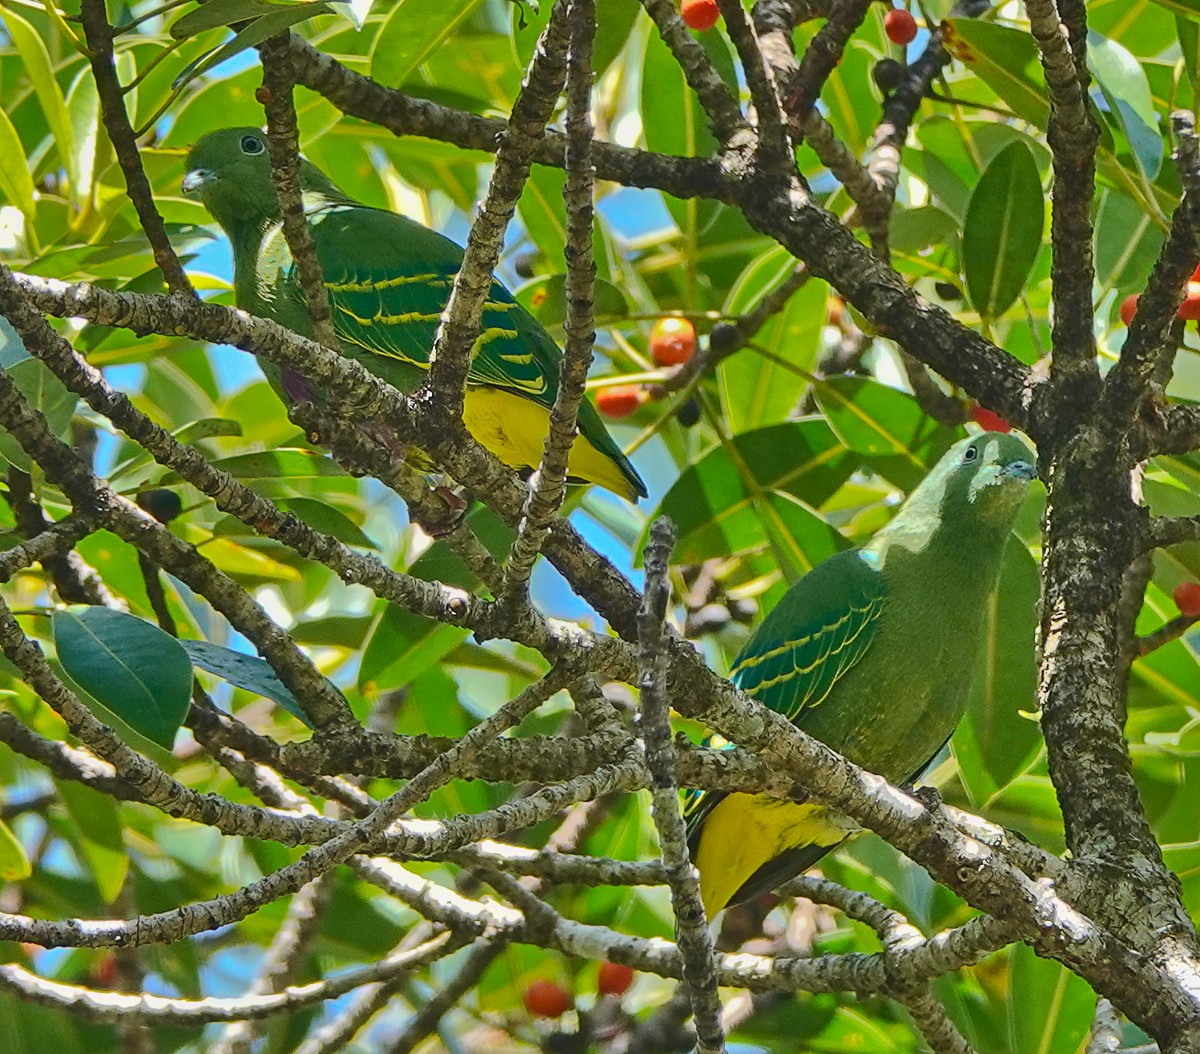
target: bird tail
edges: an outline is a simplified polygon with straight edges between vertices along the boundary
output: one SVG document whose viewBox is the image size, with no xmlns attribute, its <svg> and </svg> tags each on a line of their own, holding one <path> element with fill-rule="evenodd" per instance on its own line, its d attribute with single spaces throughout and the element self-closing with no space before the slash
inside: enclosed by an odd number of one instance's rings
<svg viewBox="0 0 1200 1054">
<path fill-rule="evenodd" d="M 699 871 L 701 899 L 710 918 L 725 907 L 751 898 L 779 885 L 812 866 L 819 859 L 847 837 L 846 829 L 832 822 L 826 809 L 815 802 L 795 803 L 759 795 L 732 793 L 725 796 L 707 812 L 692 839 L 693 859 Z"/>
</svg>

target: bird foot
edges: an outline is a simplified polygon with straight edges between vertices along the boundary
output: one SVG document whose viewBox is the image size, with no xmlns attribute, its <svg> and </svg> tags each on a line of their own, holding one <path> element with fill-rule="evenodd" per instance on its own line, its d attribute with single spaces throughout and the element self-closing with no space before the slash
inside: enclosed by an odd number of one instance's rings
<svg viewBox="0 0 1200 1054">
<path fill-rule="evenodd" d="M 421 527 L 431 538 L 440 539 L 449 535 L 461 524 L 470 505 L 470 499 L 461 495 L 448 486 L 438 485 L 432 489 L 432 494 L 443 503 L 443 509 L 433 509 L 425 511 L 418 522 Z"/>
<path fill-rule="evenodd" d="M 286 396 L 293 403 L 315 403 L 316 390 L 309 380 L 303 375 L 289 367 L 285 367 L 282 371 L 280 382 Z"/>
<path fill-rule="evenodd" d="M 944 802 L 940 793 L 935 787 L 926 785 L 918 787 L 910 786 L 903 788 L 915 798 L 927 809 L 932 811 L 940 808 Z"/>
</svg>

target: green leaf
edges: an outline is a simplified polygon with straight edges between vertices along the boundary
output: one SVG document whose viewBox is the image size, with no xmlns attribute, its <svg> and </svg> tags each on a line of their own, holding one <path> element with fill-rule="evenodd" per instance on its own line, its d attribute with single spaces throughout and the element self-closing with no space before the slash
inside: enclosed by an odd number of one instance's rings
<svg viewBox="0 0 1200 1054">
<path fill-rule="evenodd" d="M 566 276 L 559 274 L 536 279 L 521 287 L 516 296 L 523 306 L 547 329 L 563 327 L 566 314 Z M 629 305 L 623 293 L 611 283 L 598 278 L 595 282 L 594 310 L 598 326 L 627 317 L 630 312 Z"/>
<path fill-rule="evenodd" d="M 812 509 L 818 508 L 849 478 L 855 464 L 826 422 L 815 419 L 773 425 L 739 434 L 727 446 L 717 446 L 682 474 L 664 497 L 654 517 L 667 514 L 675 522 L 678 535 L 674 558 L 681 563 L 698 563 L 712 557 L 724 558 L 759 550 L 770 541 L 759 504 L 769 495 L 790 495 Z"/>
<path fill-rule="evenodd" d="M 1160 169 L 1163 157 L 1163 139 L 1159 131 L 1159 119 L 1154 107 L 1149 81 L 1140 63 L 1126 48 L 1094 31 L 1089 29 L 1087 49 L 1088 66 L 1125 133 L 1139 165 L 1149 180 L 1155 179 Z"/>
<path fill-rule="evenodd" d="M 314 727 L 292 693 L 283 683 L 264 659 L 201 640 L 184 639 L 179 642 L 193 665 L 218 676 L 235 686 L 271 699 L 307 726 Z"/>
<path fill-rule="evenodd" d="M 241 454 L 214 461 L 212 465 L 241 480 L 269 479 L 305 479 L 346 475 L 345 471 L 331 458 L 310 450 L 292 448 Z M 182 482 L 182 477 L 172 471 L 163 476 L 159 482 L 166 484 Z"/>
<path fill-rule="evenodd" d="M 820 563 L 852 544 L 814 511 L 790 494 L 769 494 L 758 505 L 759 514 L 784 578 L 789 584 L 794 583 Z"/>
<path fill-rule="evenodd" d="M 646 144 L 649 150 L 683 156 L 701 157 L 715 154 L 718 146 L 697 95 L 693 92 L 672 53 L 657 32 L 649 31 L 641 76 L 641 114 Z M 690 248 L 698 248 L 700 233 L 718 209 L 717 204 L 696 199 L 681 200 L 666 196 L 665 203 Z M 737 81 L 734 64 L 724 37 L 718 33 L 705 33 L 697 40 L 724 80 L 737 92 Z M 689 257 L 687 266 L 694 265 Z"/>
<path fill-rule="evenodd" d="M 103 899 L 108 904 L 114 904 L 124 887 L 129 868 L 130 858 L 124 842 L 122 826 L 117 804 L 113 799 L 79 783 L 66 779 L 55 781 L 59 797 L 76 827 L 80 848 Z"/>
<path fill-rule="evenodd" d="M 964 432 L 961 428 L 950 428 L 925 415 L 912 396 L 868 378 L 846 376 L 821 380 L 814 384 L 815 396 L 832 429 L 848 448 L 864 456 L 874 470 L 907 491 L 914 488 L 937 461 Z"/>
<path fill-rule="evenodd" d="M 29 878 L 32 873 L 32 866 L 19 840 L 7 824 L 0 820 L 0 880 L 15 882 Z"/>
<path fill-rule="evenodd" d="M 0 317 L 0 368 L 8 375 L 25 397 L 31 408 L 42 413 L 51 431 L 61 438 L 66 436 L 78 400 L 41 361 L 28 355 L 19 336 L 6 319 Z M 30 471 L 30 459 L 16 439 L 6 431 L 0 428 L 0 456 L 23 471 Z"/>
<path fill-rule="evenodd" d="M 820 281 L 810 281 L 792 294 L 783 310 L 770 317 L 755 336 L 754 343 L 720 365 L 718 374 L 730 430 L 740 432 L 786 420 L 808 386 L 809 373 L 815 364 L 826 313 L 827 287 Z M 778 246 L 756 257 L 743 271 L 725 303 L 724 310 L 729 315 L 743 315 L 792 273 L 798 261 Z"/>
<path fill-rule="evenodd" d="M 79 199 L 78 173 L 79 159 L 74 148 L 73 126 L 67 110 L 63 94 L 53 70 L 50 54 L 42 37 L 33 25 L 17 14 L 9 7 L 5 7 L 1 16 L 8 32 L 21 57 L 24 74 L 30 79 L 55 143 L 57 154 L 66 169 L 74 196 Z"/>
<path fill-rule="evenodd" d="M 968 291 L 975 307 L 985 319 L 993 320 L 1001 316 L 1022 292 L 1042 243 L 1044 220 L 1044 200 L 1040 176 L 1033 154 L 1023 142 L 1014 141 L 997 155 L 987 167 L 974 190 L 968 207 L 962 242 L 963 263 Z"/>
<path fill-rule="evenodd" d="M 285 5 L 270 4 L 274 10 L 256 19 L 236 34 L 234 38 L 187 66 L 172 83 L 173 89 L 178 90 L 190 81 L 244 50 L 256 45 L 302 21 L 320 14 L 330 13 L 332 9 L 324 2 L 309 2 Z M 230 0 L 236 4 L 241 0 Z"/>
<path fill-rule="evenodd" d="M 395 688 L 409 683 L 427 670 L 437 665 L 466 639 L 470 632 L 459 627 L 445 625 L 388 603 L 373 626 L 364 646 L 358 676 L 358 687 L 371 690 Z"/>
<path fill-rule="evenodd" d="M 184 40 L 208 30 L 234 23 L 278 14 L 282 11 L 299 12 L 297 20 L 319 13 L 326 13 L 330 10 L 322 3 L 313 3 L 306 0 L 290 3 L 285 0 L 208 0 L 203 5 L 177 19 L 169 28 L 170 35 L 177 40 Z"/>
<path fill-rule="evenodd" d="M 325 502 L 305 497 L 296 497 L 281 500 L 276 503 L 282 510 L 292 513 L 305 523 L 316 530 L 321 531 L 348 545 L 379 550 L 380 546 L 373 541 L 360 527 L 343 512 Z"/>
<path fill-rule="evenodd" d="M 1163 234 L 1143 207 L 1125 195 L 1107 189 L 1102 192 L 1096 216 L 1095 261 L 1097 274 L 1103 293 L 1114 289 L 1123 294 L 1142 290 L 1145 286 L 1151 269 L 1163 242 Z"/>
<path fill-rule="evenodd" d="M 1200 19 L 1200 0 L 1152 0 L 1158 5 L 1183 17 L 1194 19 Z"/>
<path fill-rule="evenodd" d="M 37 219 L 34 199 L 34 185 L 24 148 L 16 131 L 7 114 L 0 107 L 0 190 L 10 204 L 20 209 L 25 218 L 27 226 L 32 227 Z"/>
<path fill-rule="evenodd" d="M 405 83 L 428 56 L 448 39 L 479 5 L 480 0 L 399 0 L 393 7 L 377 36 L 371 52 L 370 69 L 372 78 L 386 85 L 399 86 Z"/>
<path fill-rule="evenodd" d="M 152 624 L 124 612 L 98 607 L 75 606 L 53 612 L 52 625 L 59 662 L 76 684 L 141 734 L 169 750 L 189 708 L 192 683 L 192 665 L 180 642 Z"/>
<path fill-rule="evenodd" d="M 1041 746 L 1040 726 L 1035 718 L 1037 675 L 1034 647 L 1040 586 L 1038 566 L 1023 542 L 1013 534 L 1008 540 L 997 590 L 989 600 L 980 657 L 964 717 L 952 739 L 953 748 L 964 784 L 974 804 L 981 807 L 1025 768 Z"/>
<path fill-rule="evenodd" d="M 1075 1054 L 1088 1035 L 1096 997 L 1088 984 L 1056 961 L 1039 957 L 1027 945 L 1017 944 L 1010 950 L 1011 980 L 1007 1001 L 1009 1012 L 1009 1051 L 1013 1054 Z"/>
</svg>

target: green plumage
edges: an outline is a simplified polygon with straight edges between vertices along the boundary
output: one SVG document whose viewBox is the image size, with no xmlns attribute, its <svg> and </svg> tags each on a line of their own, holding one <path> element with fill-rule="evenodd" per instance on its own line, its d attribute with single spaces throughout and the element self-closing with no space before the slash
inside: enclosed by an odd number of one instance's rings
<svg viewBox="0 0 1200 1054">
<path fill-rule="evenodd" d="M 988 599 L 998 580 L 1003 550 L 1027 484 L 1034 475 L 1034 457 L 1024 443 L 1008 434 L 986 433 L 953 446 L 892 519 L 865 547 L 834 555 L 797 582 L 767 617 L 734 662 L 730 678 L 743 690 L 858 764 L 895 782 L 910 783 L 929 765 L 960 720 L 975 667 Z M 687 802 L 691 848 L 701 874 L 701 887 L 709 914 L 775 886 L 805 869 L 846 836 L 851 826 L 815 803 L 784 803 L 757 795 L 694 793 Z"/>
<path fill-rule="evenodd" d="M 305 209 L 329 299 L 335 332 L 345 353 L 402 390 L 412 391 L 424 377 L 439 319 L 462 261 L 462 249 L 449 239 L 405 217 L 352 201 L 312 164 L 301 161 L 301 185 Z M 239 307 L 307 335 L 313 332 L 295 266 L 283 235 L 264 136 L 254 128 L 233 128 L 212 133 L 199 140 L 188 154 L 184 190 L 200 198 L 230 238 L 234 253 L 236 299 Z M 481 334 L 474 348 L 465 397 L 464 421 L 479 441 L 513 468 L 528 468 L 537 465 L 559 383 L 561 352 L 544 328 L 497 282 L 493 281 L 482 318 Z M 611 437 L 592 405 L 585 400 L 577 413 L 580 436 L 571 452 L 571 477 L 598 483 L 630 499 L 647 494 L 641 478 Z M 297 384 L 267 371 L 276 389 L 295 399 Z"/>
</svg>

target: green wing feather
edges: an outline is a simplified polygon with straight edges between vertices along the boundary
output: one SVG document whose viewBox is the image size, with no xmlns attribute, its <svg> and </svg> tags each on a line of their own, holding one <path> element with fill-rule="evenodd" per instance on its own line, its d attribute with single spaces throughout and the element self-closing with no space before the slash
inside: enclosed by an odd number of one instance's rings
<svg viewBox="0 0 1200 1054">
<path fill-rule="evenodd" d="M 330 301 L 335 331 L 344 345 L 377 357 L 369 365 L 400 387 L 411 390 L 429 365 L 429 356 L 441 314 L 462 261 L 463 250 L 451 240 L 403 216 L 368 207 L 333 201 L 308 213 Z M 557 397 L 561 352 L 546 330 L 500 283 L 493 281 L 487 297 L 467 382 L 510 391 L 549 410 Z M 640 495 L 646 495 L 645 486 L 587 399 L 578 413 L 578 429 L 595 448 L 615 461 Z M 303 298 L 293 274 L 287 281 L 289 295 L 302 307 Z"/>
<path fill-rule="evenodd" d="M 884 580 L 860 550 L 850 550 L 829 558 L 798 581 L 772 610 L 735 660 L 730 676 L 732 683 L 803 729 L 807 715 L 824 702 L 839 679 L 864 656 L 873 639 L 887 598 Z M 683 806 L 691 844 L 698 841 L 705 817 L 720 800 L 724 792 L 689 791 Z"/>
</svg>

